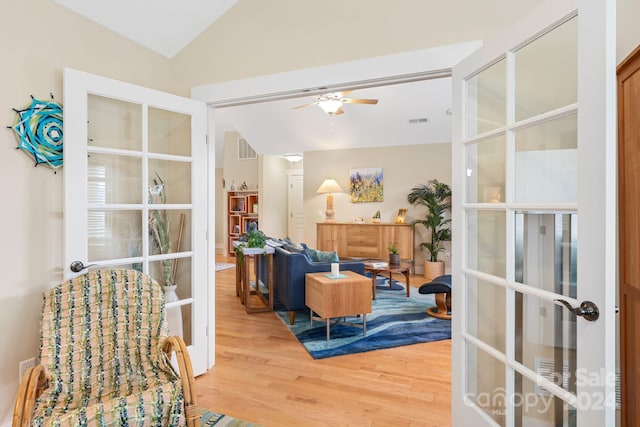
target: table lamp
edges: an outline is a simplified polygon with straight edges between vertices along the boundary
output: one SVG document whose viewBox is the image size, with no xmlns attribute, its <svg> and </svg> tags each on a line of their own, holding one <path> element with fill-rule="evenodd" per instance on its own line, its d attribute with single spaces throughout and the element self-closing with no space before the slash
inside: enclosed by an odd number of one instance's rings
<svg viewBox="0 0 640 427">
<path fill-rule="evenodd" d="M 333 197 L 332 193 L 339 192 L 343 192 L 342 188 L 338 184 L 334 179 L 326 179 L 317 190 L 317 193 L 322 194 L 327 194 L 326 200 L 326 204 L 325 221 L 335 221 L 334 212 Z"/>
</svg>

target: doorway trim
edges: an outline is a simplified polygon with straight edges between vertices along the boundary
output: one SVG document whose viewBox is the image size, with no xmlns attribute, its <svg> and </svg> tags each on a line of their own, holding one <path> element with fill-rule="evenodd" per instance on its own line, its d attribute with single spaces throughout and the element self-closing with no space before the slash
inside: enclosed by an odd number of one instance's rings
<svg viewBox="0 0 640 427">
<path fill-rule="evenodd" d="M 482 46 L 482 41 L 477 40 L 469 42 L 347 62 L 245 79 L 198 86 L 191 89 L 191 98 L 205 102 L 208 107 L 208 177 L 209 183 L 215 183 L 216 140 L 215 123 L 216 109 L 219 108 L 307 96 L 325 92 L 396 84 L 440 78 L 451 77 L 453 66 Z M 212 268 L 209 274 L 209 290 L 208 301 L 212 301 L 207 314 L 209 343 L 208 366 L 212 368 L 215 364 L 215 274 Z M 218 188 L 213 184 L 209 186 L 211 230 L 215 230 L 215 192 Z M 208 236 L 210 260 L 215 258 L 215 236 Z"/>
<path fill-rule="evenodd" d="M 447 77 L 451 77 L 451 70 L 454 65 L 482 46 L 481 40 L 464 43 L 341 63 L 257 77 L 198 86 L 191 89 L 191 98 L 205 102 L 212 108 L 226 107 L 278 100 L 312 95 L 327 92 L 404 83 Z"/>
</svg>

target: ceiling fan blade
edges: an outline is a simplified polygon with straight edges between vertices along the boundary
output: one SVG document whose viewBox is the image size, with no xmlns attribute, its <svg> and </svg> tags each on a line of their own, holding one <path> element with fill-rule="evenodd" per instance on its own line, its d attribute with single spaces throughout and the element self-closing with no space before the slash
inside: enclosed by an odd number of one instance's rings
<svg viewBox="0 0 640 427">
<path fill-rule="evenodd" d="M 310 103 L 297 106 L 291 108 L 294 109 L 299 109 L 314 105 L 318 104 L 318 102 L 312 102 L 314 103 Z"/>
<path fill-rule="evenodd" d="M 352 90 L 345 90 L 347 91 L 337 92 L 333 94 L 333 95 L 338 98 L 342 98 L 352 93 Z"/>
<path fill-rule="evenodd" d="M 379 100 L 375 99 L 362 99 L 348 98 L 347 98 L 340 100 L 344 103 L 367 104 L 377 104 Z"/>
<path fill-rule="evenodd" d="M 335 115 L 339 115 L 344 113 L 344 111 L 341 106 L 334 114 Z"/>
</svg>

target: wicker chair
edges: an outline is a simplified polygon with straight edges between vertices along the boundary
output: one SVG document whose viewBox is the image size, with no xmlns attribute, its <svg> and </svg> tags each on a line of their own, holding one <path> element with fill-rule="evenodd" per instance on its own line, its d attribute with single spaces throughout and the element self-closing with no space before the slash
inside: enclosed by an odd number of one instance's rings
<svg viewBox="0 0 640 427">
<path fill-rule="evenodd" d="M 200 418 L 190 357 L 181 337 L 169 337 L 162 291 L 158 283 L 147 275 L 134 270 L 96 270 L 66 281 L 45 293 L 41 319 L 40 364 L 26 372 L 19 389 L 14 410 L 13 426 L 143 425 L 200 426 Z M 180 377 L 171 366 L 170 357 L 174 351 L 178 362 Z"/>
</svg>

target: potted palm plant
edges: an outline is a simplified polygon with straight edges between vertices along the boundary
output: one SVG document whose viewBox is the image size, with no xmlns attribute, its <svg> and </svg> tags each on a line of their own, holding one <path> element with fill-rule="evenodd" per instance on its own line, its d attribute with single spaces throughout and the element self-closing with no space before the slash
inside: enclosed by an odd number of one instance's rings
<svg viewBox="0 0 640 427">
<path fill-rule="evenodd" d="M 435 179 L 432 179 L 425 184 L 421 184 L 414 187 L 408 195 L 407 199 L 409 203 L 415 206 L 423 206 L 427 209 L 424 218 L 415 220 L 413 224 L 419 224 L 423 225 L 429 234 L 429 240 L 423 242 L 419 245 L 428 252 L 429 256 L 424 265 L 424 278 L 430 281 L 434 278 L 444 274 L 444 262 L 438 260 L 438 254 L 445 249 L 442 242 L 451 241 L 450 218 L 445 218 L 445 212 L 451 208 L 451 189 L 447 184 L 442 183 Z"/>
</svg>

